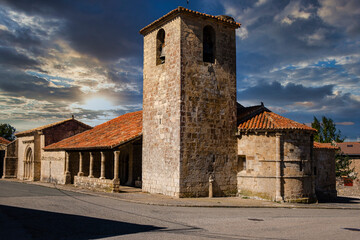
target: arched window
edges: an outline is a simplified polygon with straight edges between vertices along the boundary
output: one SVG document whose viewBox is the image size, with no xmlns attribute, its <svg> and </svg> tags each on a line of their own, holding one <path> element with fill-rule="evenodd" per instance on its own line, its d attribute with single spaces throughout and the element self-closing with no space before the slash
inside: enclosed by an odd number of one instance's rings
<svg viewBox="0 0 360 240">
<path fill-rule="evenodd" d="M 162 64 L 165 63 L 165 31 L 162 29 L 160 29 L 157 34 L 156 49 L 156 65 Z"/>
<path fill-rule="evenodd" d="M 214 63 L 215 61 L 215 45 L 216 45 L 215 33 L 214 29 L 210 26 L 205 26 L 203 30 L 203 61 L 206 62 Z"/>
</svg>

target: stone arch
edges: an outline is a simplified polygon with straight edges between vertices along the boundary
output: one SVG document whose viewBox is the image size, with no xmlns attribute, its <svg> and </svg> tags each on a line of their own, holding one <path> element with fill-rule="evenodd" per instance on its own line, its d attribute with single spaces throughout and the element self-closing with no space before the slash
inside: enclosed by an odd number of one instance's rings
<svg viewBox="0 0 360 240">
<path fill-rule="evenodd" d="M 157 34 L 156 45 L 156 65 L 164 64 L 165 62 L 165 33 L 164 29 L 160 29 Z"/>
<path fill-rule="evenodd" d="M 204 27 L 203 32 L 203 61 L 206 62 L 215 63 L 216 42 L 215 30 L 210 26 L 208 25 Z"/>
<path fill-rule="evenodd" d="M 23 172 L 24 179 L 31 179 L 33 178 L 34 160 L 34 154 L 33 149 L 29 146 L 28 146 L 25 151 L 24 160 L 24 174 Z"/>
</svg>

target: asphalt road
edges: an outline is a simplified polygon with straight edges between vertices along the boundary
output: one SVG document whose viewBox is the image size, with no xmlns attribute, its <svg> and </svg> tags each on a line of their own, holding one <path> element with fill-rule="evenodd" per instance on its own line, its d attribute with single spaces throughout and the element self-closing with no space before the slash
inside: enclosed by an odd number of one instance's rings
<svg viewBox="0 0 360 240">
<path fill-rule="evenodd" d="M 299 209 L 229 208 L 192 208 L 155 206 L 131 203 L 109 198 L 93 196 L 34 185 L 14 182 L 0 181 L 0 239 L 360 239 L 360 210 Z"/>
</svg>

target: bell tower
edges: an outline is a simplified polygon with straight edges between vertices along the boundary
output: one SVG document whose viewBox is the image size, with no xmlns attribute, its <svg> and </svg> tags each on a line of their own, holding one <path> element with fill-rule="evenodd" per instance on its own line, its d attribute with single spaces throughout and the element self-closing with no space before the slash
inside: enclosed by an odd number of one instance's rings
<svg viewBox="0 0 360 240">
<path fill-rule="evenodd" d="M 179 7 L 144 28 L 139 32 L 144 36 L 143 103 L 143 160 L 142 173 L 143 191 L 168 195 L 178 197 L 198 197 L 211 195 L 218 196 L 229 195 L 237 191 L 236 171 L 237 167 L 236 152 L 236 55 L 235 30 L 241 25 L 228 16 L 213 16 Z"/>
</svg>

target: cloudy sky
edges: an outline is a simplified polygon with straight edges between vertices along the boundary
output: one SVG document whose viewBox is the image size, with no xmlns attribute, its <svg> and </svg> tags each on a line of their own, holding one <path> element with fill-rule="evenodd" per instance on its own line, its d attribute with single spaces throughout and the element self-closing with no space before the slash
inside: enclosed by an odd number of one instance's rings
<svg viewBox="0 0 360 240">
<path fill-rule="evenodd" d="M 68 118 L 73 114 L 79 119 L 93 126 L 125 113 L 142 109 L 142 37 L 139 33 L 140 29 L 178 6 L 186 6 L 186 0 L 109 0 L 105 1 L 95 0 L 0 0 L 0 123 L 9 123 L 20 131 Z M 277 113 L 302 123 L 310 123 L 314 116 L 319 117 L 324 115 L 333 119 L 347 140 L 360 140 L 360 0 L 352 0 L 191 0 L 187 8 L 214 15 L 224 14 L 233 16 L 243 27 L 237 31 L 237 71 L 238 101 L 243 105 L 248 106 L 264 102 L 267 107 Z"/>
</svg>

